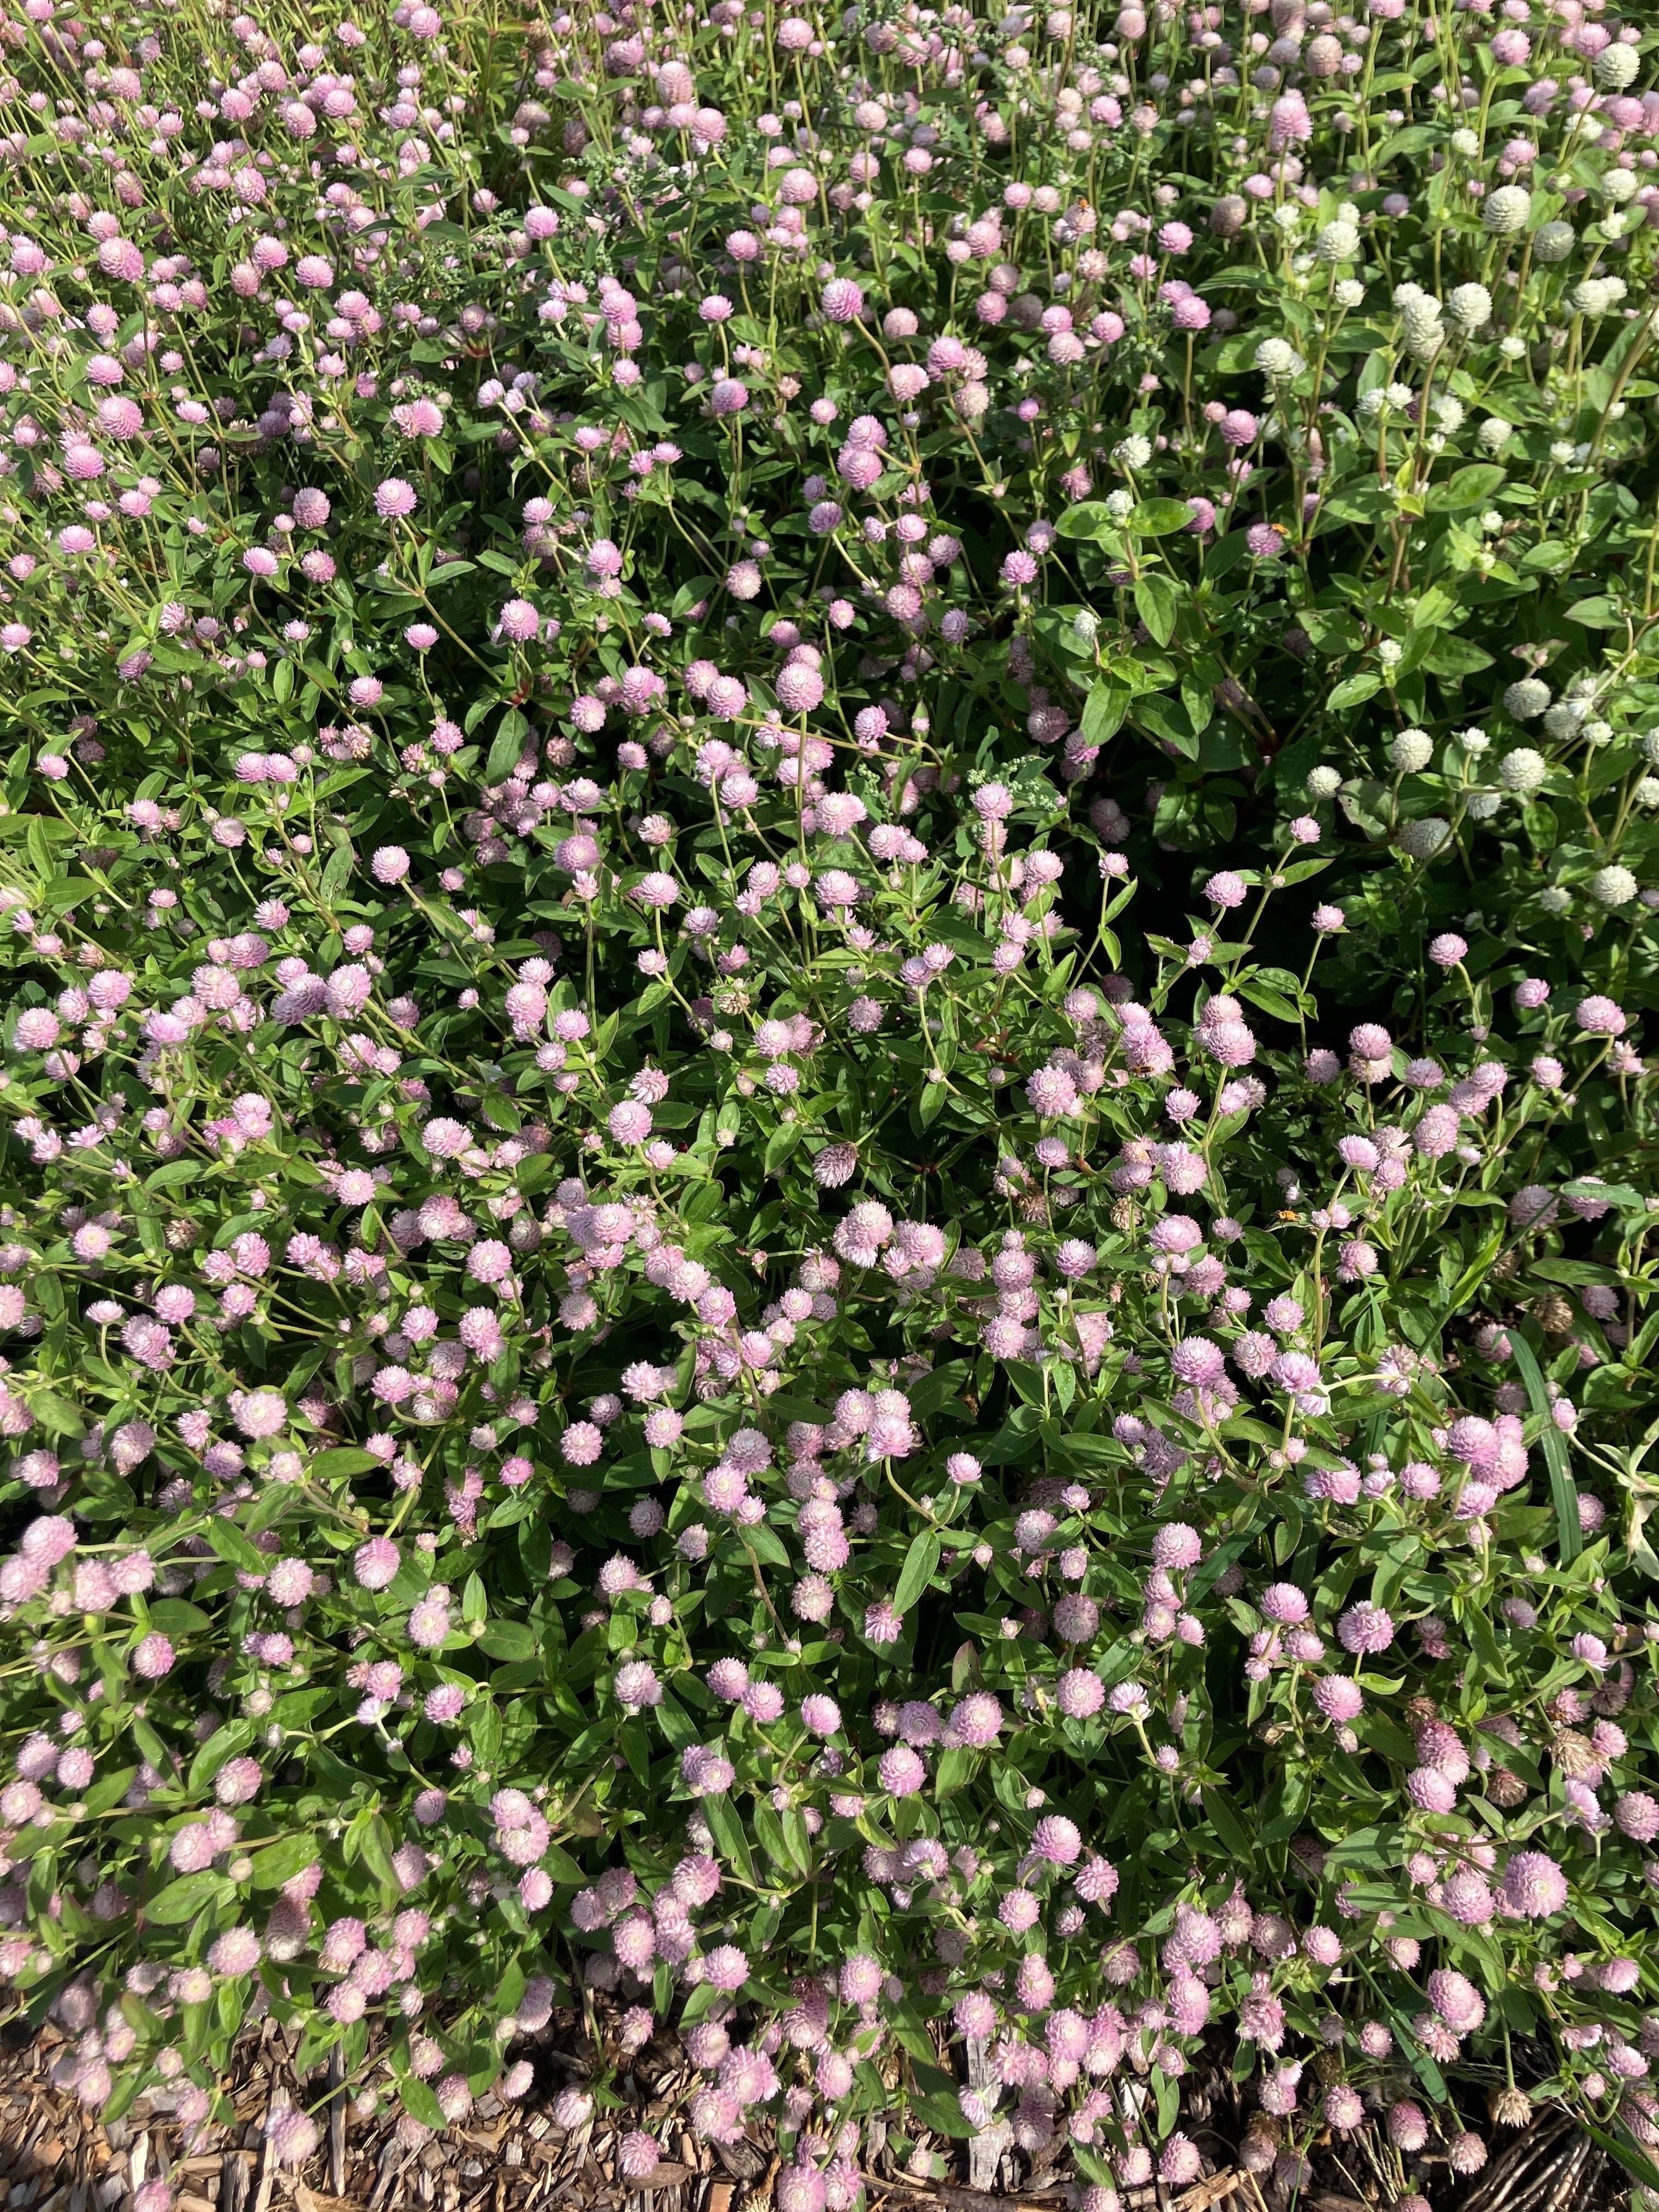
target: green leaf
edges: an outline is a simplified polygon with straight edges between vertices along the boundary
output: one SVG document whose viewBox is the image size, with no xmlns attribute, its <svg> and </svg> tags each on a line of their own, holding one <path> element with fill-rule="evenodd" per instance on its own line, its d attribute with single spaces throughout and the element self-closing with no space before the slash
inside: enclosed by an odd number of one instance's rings
<svg viewBox="0 0 1659 2212">
<path fill-rule="evenodd" d="M 756 1875 L 743 1826 L 728 1796 L 708 1796 L 702 1800 L 702 1814 L 719 1851 L 746 1881 L 754 1886 Z"/>
<path fill-rule="evenodd" d="M 1219 1840 L 1231 1856 L 1241 1865 L 1249 1866 L 1255 1856 L 1250 1837 L 1235 1813 L 1228 1799 L 1219 1788 L 1203 1791 L 1204 1811 Z"/>
<path fill-rule="evenodd" d="M 314 1862 L 318 1856 L 317 1841 L 308 1830 L 281 1838 L 253 1855 L 252 1887 L 262 1889 L 276 1889 Z"/>
<path fill-rule="evenodd" d="M 1176 2080 L 1159 2069 L 1154 2069 L 1152 2077 L 1155 2100 L 1157 2104 L 1158 2136 L 1160 2140 L 1166 2138 L 1173 2130 L 1179 2115 L 1181 2094 Z"/>
<path fill-rule="evenodd" d="M 1595 629 L 1614 629 L 1625 623 L 1626 617 L 1611 599 L 1599 596 L 1581 600 L 1566 611 L 1566 618 L 1582 626 Z"/>
<path fill-rule="evenodd" d="M 1138 616 L 1154 641 L 1163 647 L 1169 643 L 1175 630 L 1181 587 L 1171 579 L 1157 574 L 1142 576 L 1134 586 L 1133 598 Z"/>
<path fill-rule="evenodd" d="M 80 1437 L 85 1433 L 85 1419 L 72 1402 L 51 1389 L 35 1390 L 29 1398 L 30 1409 L 37 1420 L 51 1435 Z"/>
<path fill-rule="evenodd" d="M 1443 137 L 1443 131 L 1432 126 L 1413 125 L 1402 128 L 1386 138 L 1372 157 L 1372 167 L 1379 171 L 1392 161 L 1419 153 Z"/>
<path fill-rule="evenodd" d="M 380 1464 L 374 1455 L 360 1448 L 342 1446 L 324 1450 L 310 1462 L 308 1472 L 313 1479 L 326 1480 L 353 1476 L 366 1472 Z"/>
<path fill-rule="evenodd" d="M 1577 1493 L 1571 1472 L 1565 1440 L 1553 1421 L 1545 1379 L 1533 1346 L 1517 1324 L 1510 1330 L 1511 1349 L 1534 1413 L 1543 1417 L 1542 1443 L 1556 1517 L 1559 1554 L 1564 1566 L 1580 1556 L 1583 1540 Z"/>
<path fill-rule="evenodd" d="M 1503 486 L 1507 477 L 1504 468 L 1495 464 L 1472 464 L 1458 469 L 1449 480 L 1431 485 L 1426 501 L 1430 512 L 1443 513 L 1457 512 L 1487 504 Z"/>
<path fill-rule="evenodd" d="M 908 2110 L 935 2132 L 959 2138 L 971 2137 L 976 2131 L 966 2119 L 957 2100 L 938 2091 L 928 2094 L 914 2096 L 908 2100 Z"/>
<path fill-rule="evenodd" d="M 1328 711 L 1340 713 L 1373 697 L 1382 688 L 1382 678 L 1374 672 L 1366 671 L 1355 674 L 1338 684 L 1331 693 L 1326 703 Z"/>
<path fill-rule="evenodd" d="M 157 1190 L 179 1188 L 198 1179 L 204 1171 L 207 1163 L 193 1159 L 179 1159 L 167 1163 L 146 1177 L 145 1188 Z"/>
<path fill-rule="evenodd" d="M 204 1532 L 210 1545 L 221 1559 L 243 1571 L 263 1576 L 269 1571 L 271 1562 L 234 1523 L 216 1514 L 210 1518 Z"/>
<path fill-rule="evenodd" d="M 334 1703 L 337 1692 L 331 1687 L 322 1686 L 289 1692 L 278 1698 L 271 1710 L 270 1719 L 278 1727 L 286 1729 L 300 1729 Z"/>
<path fill-rule="evenodd" d="M 412 2076 L 406 2076 L 398 2081 L 398 2096 L 404 2108 L 417 2122 L 441 2136 L 447 2129 L 448 2121 L 433 2088 L 425 2081 Z"/>
<path fill-rule="evenodd" d="M 940 1542 L 937 1533 L 931 1529 L 920 1532 L 911 1541 L 896 1583 L 892 1601 L 895 1610 L 902 1615 L 912 1608 L 927 1587 L 937 1567 L 940 1553 Z"/>
<path fill-rule="evenodd" d="M 679 2015 L 681 2025 L 690 2027 L 726 2002 L 725 1996 L 711 1983 L 704 1982 L 692 1989 L 681 2008 Z"/>
<path fill-rule="evenodd" d="M 526 1623 L 499 1620 L 491 1624 L 478 1640 L 478 1646 L 487 1656 L 505 1662 L 520 1662 L 534 1657 L 537 1647 L 534 1632 Z"/>
<path fill-rule="evenodd" d="M 118 2080 L 110 2096 L 100 2110 L 100 2120 L 106 2125 L 123 2117 L 136 2100 L 144 2077 L 136 2067 Z"/>
<path fill-rule="evenodd" d="M 1126 527 L 1135 536 L 1161 536 L 1185 528 L 1193 520 L 1192 509 L 1184 502 L 1169 498 L 1156 498 L 1139 502 L 1131 513 Z"/>
<path fill-rule="evenodd" d="M 1641 1191 L 1628 1183 L 1607 1184 L 1590 1179 L 1578 1179 L 1561 1186 L 1563 1194 L 1568 1197 L 1589 1200 L 1626 1210 L 1645 1212 L 1647 1201 Z"/>
<path fill-rule="evenodd" d="M 364 1825 L 360 1839 L 362 1861 L 389 1894 L 398 1894 L 400 1887 L 392 1858 L 392 1834 L 386 1820 L 379 1813 L 374 1813 Z"/>
<path fill-rule="evenodd" d="M 1170 698 L 1157 696 L 1143 696 L 1133 702 L 1133 719 L 1188 759 L 1196 759 L 1200 750 L 1197 736 L 1183 708 Z"/>
<path fill-rule="evenodd" d="M 941 1753 L 935 1777 L 934 1791 L 936 1797 L 942 1800 L 952 1795 L 965 1785 L 974 1771 L 975 1753 L 963 1747 L 954 1747 Z"/>
<path fill-rule="evenodd" d="M 681 585 L 674 598 L 669 612 L 675 619 L 685 616 L 692 606 L 710 597 L 719 588 L 719 580 L 712 576 L 699 575 Z"/>
<path fill-rule="evenodd" d="M 503 715 L 493 740 L 483 775 L 483 781 L 489 787 L 506 781 L 520 758 L 529 726 L 526 718 L 517 708 L 509 708 Z"/>
<path fill-rule="evenodd" d="M 1651 2192 L 1659 2192 L 1659 2166 L 1645 2151 L 1638 2148 L 1629 2134 L 1608 2135 L 1590 2121 L 1576 2112 L 1577 2122 L 1595 2143 Z"/>
<path fill-rule="evenodd" d="M 238 1718 L 218 1728 L 198 1749 L 191 1763 L 186 1779 L 186 1792 L 193 1796 L 206 1786 L 231 1758 L 249 1747 L 254 1739 L 252 1722 Z"/>
<path fill-rule="evenodd" d="M 1235 987 L 1239 994 L 1276 1018 L 1291 1023 L 1299 1021 L 1298 1009 L 1284 994 L 1254 976 L 1248 980 L 1237 981 Z"/>
<path fill-rule="evenodd" d="M 1443 633 L 1436 633 L 1432 648 L 1425 655 L 1421 665 L 1438 677 L 1456 679 L 1493 665 L 1493 656 L 1462 638 Z"/>
<path fill-rule="evenodd" d="M 743 1540 L 746 1547 L 757 1560 L 780 1570 L 787 1569 L 790 1563 L 788 1552 L 779 1534 L 763 1522 L 745 1532 Z"/>
<path fill-rule="evenodd" d="M 769 1856 L 788 1874 L 805 1874 L 810 1869 L 810 1857 L 798 1856 L 777 1814 L 766 1802 L 757 1801 L 752 1818 L 756 1834 Z"/>
<path fill-rule="evenodd" d="M 104 1775 L 83 1795 L 88 1816 L 94 1818 L 111 1810 L 122 1800 L 139 1770 L 135 1766 L 128 1766 Z"/>
<path fill-rule="evenodd" d="M 557 1843 L 549 1843 L 540 1862 L 555 1882 L 560 1886 L 580 1887 L 587 1883 L 587 1875 L 576 1860 Z"/>
<path fill-rule="evenodd" d="M 1058 534 L 1064 538 L 1097 541 L 1115 532 L 1110 513 L 1103 501 L 1085 501 L 1066 510 L 1060 518 L 1056 526 Z"/>
<path fill-rule="evenodd" d="M 201 1608 L 181 1599 L 165 1598 L 149 1605 L 149 1620 L 153 1626 L 169 1638 L 181 1638 L 210 1629 L 213 1626 L 212 1617 Z"/>
<path fill-rule="evenodd" d="M 143 1917 L 150 1922 L 164 1925 L 179 1925 L 234 1896 L 234 1887 L 225 1876 L 210 1870 L 188 1875 L 166 1887 L 143 1908 Z"/>
<path fill-rule="evenodd" d="M 325 905 L 332 902 L 343 890 L 356 860 L 356 854 L 349 839 L 343 836 L 324 869 L 319 885 L 321 896 Z"/>
<path fill-rule="evenodd" d="M 774 1176 L 798 1147 L 805 1133 L 802 1123 L 796 1121 L 782 1124 L 772 1133 L 766 1145 L 763 1164 L 766 1175 Z"/>
<path fill-rule="evenodd" d="M 1117 732 L 1123 724 L 1132 696 L 1127 690 L 1103 677 L 1093 684 L 1081 717 L 1081 734 L 1085 744 L 1097 746 Z"/>
</svg>

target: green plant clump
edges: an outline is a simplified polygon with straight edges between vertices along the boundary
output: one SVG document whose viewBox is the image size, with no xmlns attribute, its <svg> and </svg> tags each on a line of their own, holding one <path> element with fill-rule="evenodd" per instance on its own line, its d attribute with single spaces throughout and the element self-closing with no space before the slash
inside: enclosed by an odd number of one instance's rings
<svg viewBox="0 0 1659 2212">
<path fill-rule="evenodd" d="M 217 2125 L 236 2032 L 269 2013 L 413 2142 L 531 2083 L 526 2045 L 567 2007 L 600 2041 L 554 2119 L 580 2128 L 653 2035 L 682 2037 L 701 2138 L 774 2131 L 779 2212 L 850 2212 L 872 2117 L 917 2174 L 988 2129 L 1029 2160 L 1068 2144 L 1085 2212 L 1114 2212 L 1113 2187 L 1195 2178 L 1182 2082 L 1207 2036 L 1244 2085 L 1244 2165 L 1297 2191 L 1315 2145 L 1376 2122 L 1403 2200 L 1547 2097 L 1657 2182 L 1659 2013 L 1653 1247 L 1659 742 L 1653 298 L 1659 152 L 1652 21 L 1588 0 L 1274 0 L 1123 8 L 584 4 L 525 23 L 464 0 L 329 25 L 316 9 L 20 3 L 0 21 L 0 896 L 6 977 L 0 1081 L 0 1977 L 17 2012 L 65 2031 L 53 2077 L 109 2118 L 143 2092 L 187 2134 Z M 279 2108 L 270 2154 L 302 2166 L 316 2120 Z M 647 2182 L 662 2146 L 638 2126 L 617 2162 Z"/>
</svg>

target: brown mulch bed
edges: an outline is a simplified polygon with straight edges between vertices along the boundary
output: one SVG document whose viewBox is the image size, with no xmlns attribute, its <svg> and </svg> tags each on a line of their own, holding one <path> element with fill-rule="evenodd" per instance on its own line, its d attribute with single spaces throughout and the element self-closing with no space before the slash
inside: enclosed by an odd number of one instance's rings
<svg viewBox="0 0 1659 2212">
<path fill-rule="evenodd" d="M 412 2144 L 393 2105 L 366 2115 L 332 2098 L 319 2151 L 299 2174 L 276 2172 L 266 2156 L 263 2124 L 275 2098 L 317 2110 L 328 2081 L 296 2079 L 284 2033 L 269 2019 L 245 2037 L 231 2093 L 234 2122 L 213 2128 L 188 2156 L 171 2115 L 143 2100 L 107 2126 L 52 2086 L 48 2069 L 64 2046 L 54 2028 L 0 2034 L 0 2212 L 131 2212 L 133 2191 L 146 2180 L 165 2176 L 184 2212 L 536 2212 L 538 2207 L 572 2207 L 574 2212 L 756 2212 L 769 2201 L 776 2160 L 761 2140 L 711 2147 L 692 2135 L 683 2117 L 690 2071 L 672 2041 L 649 2045 L 614 2084 L 632 2108 L 626 2115 L 596 2112 L 588 2127 L 568 2133 L 553 2125 L 550 2107 L 556 2090 L 586 2073 L 586 2063 L 548 2043 L 532 2051 L 538 2080 L 520 2103 L 482 2098 L 465 2124 Z M 1242 2114 L 1224 2064 L 1188 2077 L 1182 2121 L 1205 2158 L 1205 2176 L 1181 2191 L 1158 2186 L 1121 2191 L 1123 2212 L 1378 2212 L 1399 2195 L 1399 2179 L 1373 2129 L 1315 2150 L 1315 2185 L 1297 2203 L 1267 2177 L 1242 2172 L 1234 2158 Z M 1495 2139 L 1492 2163 L 1468 2184 L 1443 2168 L 1413 2174 L 1440 2212 L 1629 2212 L 1629 2180 L 1564 2113 L 1544 2107 L 1525 2130 Z M 929 2179 L 896 2166 L 879 2125 L 868 2130 L 865 2171 L 869 2205 L 895 2212 L 1061 2212 L 1075 2179 L 1061 2143 L 1032 2162 L 994 2142 L 940 2147 Z M 618 2180 L 613 2159 L 619 2118 L 651 2126 L 667 2154 L 647 2190 Z"/>
</svg>

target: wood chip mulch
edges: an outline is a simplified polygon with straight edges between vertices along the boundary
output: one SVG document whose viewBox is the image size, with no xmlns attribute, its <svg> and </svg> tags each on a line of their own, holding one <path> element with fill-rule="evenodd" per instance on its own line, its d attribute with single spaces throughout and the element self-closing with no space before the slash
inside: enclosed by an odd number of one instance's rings
<svg viewBox="0 0 1659 2212">
<path fill-rule="evenodd" d="M 691 2134 L 684 2114 L 693 2075 L 675 2045 L 651 2045 L 614 2084 L 631 2107 L 568 2132 L 554 2125 L 549 2107 L 558 2090 L 586 2072 L 583 2062 L 552 2047 L 532 2051 L 538 2078 L 528 2097 L 512 2105 L 484 2096 L 465 2123 L 432 2138 L 400 2123 L 395 2105 L 367 2112 L 328 2093 L 328 2078 L 297 2079 L 283 2033 L 268 2019 L 244 2037 L 230 2093 L 234 2121 L 209 2128 L 188 2148 L 164 2102 L 139 2100 L 124 2118 L 105 2124 L 52 2085 L 49 2070 L 64 2046 L 55 2028 L 0 2032 L 0 2212 L 132 2212 L 134 2193 L 147 2179 L 166 2179 L 180 2212 L 759 2212 L 769 2201 L 777 2159 L 763 2140 L 711 2147 Z M 1121 2191 L 1123 2212 L 1380 2212 L 1401 2194 L 1397 2168 L 1371 2128 L 1315 2156 L 1315 2185 L 1298 2200 L 1237 2165 L 1225 2099 L 1194 2087 L 1185 2124 L 1207 2168 L 1193 2186 Z M 1494 2142 L 1492 2163 L 1472 2181 L 1427 2177 L 1434 2212 L 1629 2212 L 1629 2180 L 1562 2112 L 1544 2109 L 1526 2129 Z M 894 2164 L 879 2124 L 866 2130 L 865 2177 L 870 2212 L 1062 2212 L 1076 2179 L 1062 2148 L 1030 2162 L 998 2141 L 939 2148 L 926 2179 Z M 318 2152 L 300 2172 L 279 2172 L 267 2154 L 264 2122 L 273 2104 L 287 2099 L 325 2121 Z M 620 2122 L 650 2126 L 667 2154 L 647 2189 L 618 2179 L 614 2158 Z"/>
</svg>

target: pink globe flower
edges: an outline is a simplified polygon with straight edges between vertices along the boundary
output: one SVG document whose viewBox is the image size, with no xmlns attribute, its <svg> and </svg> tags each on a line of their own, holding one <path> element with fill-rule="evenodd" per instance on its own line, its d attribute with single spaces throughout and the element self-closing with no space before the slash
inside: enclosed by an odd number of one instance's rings
<svg viewBox="0 0 1659 2212">
<path fill-rule="evenodd" d="M 1337 1632 L 1339 1640 L 1351 1654 L 1370 1656 L 1387 1650 L 1395 1638 L 1394 1620 L 1385 1609 L 1366 1601 L 1350 1607 L 1340 1617 Z"/>
<path fill-rule="evenodd" d="M 1578 1003 L 1575 1018 L 1579 1029 L 1589 1034 L 1616 1037 L 1623 1034 L 1627 1025 L 1627 1018 L 1615 1002 L 1604 995 L 1590 994 Z"/>
<path fill-rule="evenodd" d="M 1048 1815 L 1039 1820 L 1033 1832 L 1031 1848 L 1036 1856 L 1054 1866 L 1070 1866 L 1079 1859 L 1082 1846 L 1080 1834 L 1075 1824 L 1064 1815 Z"/>
<path fill-rule="evenodd" d="M 821 310 L 827 320 L 838 325 L 849 324 L 858 319 L 865 312 L 866 296 L 860 286 L 850 278 L 835 278 L 826 285 L 821 296 Z"/>
<path fill-rule="evenodd" d="M 514 643 L 527 642 L 536 638 L 540 629 L 540 617 L 535 607 L 526 600 L 516 598 L 506 602 L 498 617 L 498 627 L 501 635 Z"/>
<path fill-rule="evenodd" d="M 378 485 L 374 494 L 374 504 L 377 514 L 384 520 L 401 519 L 413 513 L 418 503 L 417 495 L 413 487 L 402 478 L 388 477 Z"/>
<path fill-rule="evenodd" d="M 397 1544 L 384 1535 L 369 1539 L 359 1547 L 354 1557 L 353 1568 L 354 1577 L 360 1587 L 371 1591 L 386 1588 L 396 1576 L 400 1564 L 400 1554 Z"/>
<path fill-rule="evenodd" d="M 1558 1864 L 1543 1851 L 1528 1850 L 1511 1854 L 1504 1871 L 1502 1887 L 1505 1902 L 1514 1912 L 1529 1918 L 1546 1918 L 1563 1910 L 1568 1899 L 1568 1884 Z"/>
<path fill-rule="evenodd" d="M 170 1672 L 175 1662 L 174 1648 L 167 1638 L 157 1632 L 152 1632 L 142 1638 L 133 1655 L 133 1671 L 143 1679 L 151 1680 L 160 1680 Z"/>
<path fill-rule="evenodd" d="M 642 2130 L 635 2129 L 622 2136 L 617 2143 L 615 2155 L 618 2172 L 629 2182 L 637 2186 L 649 2182 L 661 2161 L 661 2148 L 655 2137 Z"/>
</svg>

